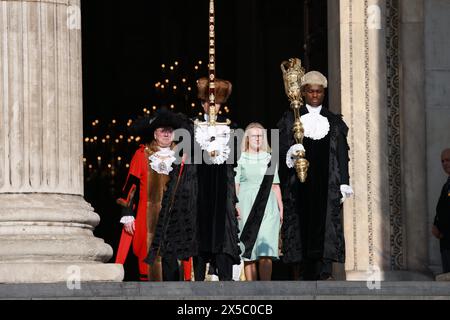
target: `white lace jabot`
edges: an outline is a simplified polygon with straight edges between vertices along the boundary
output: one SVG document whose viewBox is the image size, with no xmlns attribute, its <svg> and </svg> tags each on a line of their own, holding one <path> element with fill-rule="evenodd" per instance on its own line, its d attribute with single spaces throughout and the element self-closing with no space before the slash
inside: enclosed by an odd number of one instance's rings
<svg viewBox="0 0 450 320">
<path fill-rule="evenodd" d="M 173 164 L 176 160 L 175 156 L 175 152 L 169 148 L 160 148 L 160 150 L 149 157 L 150 165 L 152 169 L 156 172 L 160 174 L 169 175 L 172 170 L 173 170 L 172 166 Z"/>
<path fill-rule="evenodd" d="M 303 125 L 305 132 L 305 137 L 309 138 L 313 140 L 320 140 L 326 137 L 330 130 L 330 125 L 328 119 L 320 114 L 322 110 L 322 106 L 314 108 L 308 105 L 307 106 L 309 113 L 301 117 L 301 121 Z"/>
</svg>

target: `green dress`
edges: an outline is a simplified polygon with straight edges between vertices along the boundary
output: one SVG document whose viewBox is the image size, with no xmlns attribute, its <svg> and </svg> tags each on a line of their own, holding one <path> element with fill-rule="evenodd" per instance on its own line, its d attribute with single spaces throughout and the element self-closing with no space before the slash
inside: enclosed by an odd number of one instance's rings
<svg viewBox="0 0 450 320">
<path fill-rule="evenodd" d="M 271 158 L 270 154 L 265 152 L 255 153 L 250 153 L 244 152 L 241 157 L 235 170 L 236 174 L 235 182 L 240 185 L 238 197 L 239 201 L 237 205 L 241 213 L 239 224 L 240 233 L 242 233 L 258 193 L 265 174 L 267 171 L 267 166 Z M 277 260 L 279 257 L 278 247 L 279 243 L 280 219 L 280 213 L 275 193 L 272 189 L 265 211 L 264 216 L 250 260 L 243 258 L 244 261 L 255 261 L 262 257 L 267 257 Z M 273 184 L 279 184 L 280 180 L 278 174 L 278 170 L 275 173 Z M 245 251 L 244 245 L 240 243 L 242 252 Z"/>
</svg>

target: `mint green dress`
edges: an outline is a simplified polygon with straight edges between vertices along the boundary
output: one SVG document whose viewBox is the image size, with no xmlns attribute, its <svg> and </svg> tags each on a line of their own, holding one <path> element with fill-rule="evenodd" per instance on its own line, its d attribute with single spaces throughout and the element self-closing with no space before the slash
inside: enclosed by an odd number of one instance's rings
<svg viewBox="0 0 450 320">
<path fill-rule="evenodd" d="M 261 152 L 257 154 L 243 152 L 241 157 L 235 170 L 236 172 L 235 183 L 240 185 L 238 197 L 239 201 L 237 205 L 240 209 L 241 215 L 239 222 L 240 233 L 242 233 L 246 222 L 248 218 L 258 193 L 265 174 L 267 171 L 267 166 L 271 158 L 270 154 L 265 152 Z M 250 260 L 243 258 L 244 261 L 256 261 L 261 257 L 268 257 L 275 260 L 279 259 L 278 248 L 279 242 L 280 220 L 280 214 L 276 197 L 272 189 L 265 211 L 264 216 Z M 273 184 L 279 184 L 280 181 L 277 170 L 274 177 Z M 244 253 L 244 245 L 240 242 L 241 250 Z"/>
</svg>

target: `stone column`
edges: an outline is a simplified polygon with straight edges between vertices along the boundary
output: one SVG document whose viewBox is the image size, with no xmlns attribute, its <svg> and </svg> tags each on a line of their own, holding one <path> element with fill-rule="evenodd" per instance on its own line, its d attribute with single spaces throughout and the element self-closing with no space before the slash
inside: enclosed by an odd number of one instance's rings
<svg viewBox="0 0 450 320">
<path fill-rule="evenodd" d="M 380 0 L 370 1 L 347 0 L 340 1 L 341 29 L 341 72 L 342 112 L 350 130 L 348 141 L 351 149 L 350 154 L 351 159 L 350 172 L 355 193 L 355 197 L 345 205 L 345 231 L 347 243 L 347 280 L 361 280 L 369 278 L 375 269 L 385 270 L 389 268 L 390 260 L 390 239 L 389 194 L 389 183 L 386 169 L 388 168 L 387 128 L 388 111 L 386 107 L 386 55 L 384 14 L 385 10 L 385 1 Z"/>
<path fill-rule="evenodd" d="M 94 237 L 93 231 L 100 218 L 83 198 L 82 92 L 80 0 L 32 0 L 22 1 L 1 0 L 0 5 L 0 282 L 23 283 L 59 282 L 68 280 L 93 281 L 121 281 L 123 277 L 123 266 L 105 264 L 113 255 L 112 249 L 101 240 Z"/>
<path fill-rule="evenodd" d="M 426 263 L 428 253 L 427 218 L 425 213 L 426 193 L 426 166 L 425 159 L 426 141 L 423 95 L 423 44 L 422 1 L 374 0 L 329 0 L 330 30 L 333 35 L 339 30 L 339 40 L 330 39 L 330 55 L 338 51 L 341 59 L 330 58 L 330 100 L 336 111 L 341 111 L 350 129 L 349 139 L 351 160 L 350 169 L 355 196 L 345 204 L 345 232 L 347 243 L 347 255 L 346 274 L 348 280 L 430 280 Z"/>
<path fill-rule="evenodd" d="M 426 273 L 430 271 L 427 264 L 428 258 L 428 243 L 431 226 L 428 226 L 427 211 L 427 197 L 426 128 L 425 103 L 424 40 L 424 0 L 400 0 L 400 38 L 399 65 L 401 78 L 400 91 L 401 122 L 402 176 L 403 196 L 402 200 L 405 217 L 407 253 L 406 262 L 408 270 Z"/>
<path fill-rule="evenodd" d="M 425 107 L 427 138 L 427 158 L 425 162 L 429 165 L 425 168 L 428 178 L 428 222 L 430 230 L 436 214 L 436 208 L 440 193 L 446 177 L 440 164 L 441 151 L 445 148 L 450 148 L 450 101 L 449 97 L 450 89 L 450 44 L 448 40 L 448 31 L 450 27 L 450 22 L 448 18 L 450 14 L 450 2 L 445 0 L 425 0 L 424 5 L 424 19 L 425 77 Z M 442 272 L 439 243 L 428 231 L 430 255 L 430 268 L 436 273 Z"/>
</svg>

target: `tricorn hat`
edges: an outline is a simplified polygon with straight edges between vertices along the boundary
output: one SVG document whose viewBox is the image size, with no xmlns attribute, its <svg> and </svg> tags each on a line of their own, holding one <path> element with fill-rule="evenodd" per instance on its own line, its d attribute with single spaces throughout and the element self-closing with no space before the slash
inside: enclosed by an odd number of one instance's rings
<svg viewBox="0 0 450 320">
<path fill-rule="evenodd" d="M 232 85 L 229 81 L 216 78 L 215 83 L 216 103 L 221 104 L 226 103 L 232 92 Z M 209 79 L 205 77 L 198 80 L 197 83 L 198 93 L 198 97 L 200 100 L 208 102 L 209 100 Z"/>
<path fill-rule="evenodd" d="M 138 136 L 141 138 L 142 143 L 146 143 L 150 142 L 154 140 L 154 132 L 159 128 L 171 128 L 174 130 L 181 128 L 184 125 L 182 117 L 178 115 L 163 107 L 157 111 L 155 117 L 143 117 L 136 119 L 131 127 L 130 126 L 129 132 L 131 135 Z"/>
</svg>

